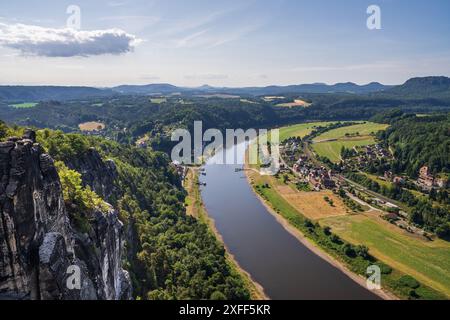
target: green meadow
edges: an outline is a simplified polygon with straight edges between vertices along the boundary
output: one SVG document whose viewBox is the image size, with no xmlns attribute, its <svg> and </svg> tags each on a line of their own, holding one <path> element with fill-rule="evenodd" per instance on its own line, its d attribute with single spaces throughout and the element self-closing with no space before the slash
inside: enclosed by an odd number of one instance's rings
<svg viewBox="0 0 450 320">
<path fill-rule="evenodd" d="M 323 127 L 328 125 L 332 123 L 333 122 L 314 122 L 312 123 L 304 123 L 290 126 L 284 127 L 280 129 L 280 141 L 282 141 L 292 137 L 300 137 L 302 138 L 307 135 L 311 133 L 314 129 L 315 128 L 321 126 Z"/>
<path fill-rule="evenodd" d="M 161 104 L 167 102 L 167 99 L 165 98 L 154 98 L 150 99 L 151 103 L 157 104 Z"/>
<path fill-rule="evenodd" d="M 18 108 L 33 108 L 39 103 L 29 102 L 24 102 L 26 103 L 15 104 L 11 105 L 12 107 L 20 109 Z"/>
<path fill-rule="evenodd" d="M 428 241 L 421 238 L 415 237 L 377 217 L 373 214 L 344 216 L 328 218 L 321 220 L 321 224 L 330 226 L 332 230 L 344 239 L 352 243 L 365 245 L 370 248 L 370 252 L 376 257 L 400 271 L 411 275 L 418 280 L 427 285 L 445 294 L 450 297 L 450 243 L 439 239 L 432 241 Z"/>
<path fill-rule="evenodd" d="M 350 135 L 366 136 L 370 136 L 375 134 L 379 131 L 385 130 L 389 125 L 366 122 L 351 126 L 339 128 L 326 132 L 313 140 L 317 142 L 325 140 L 336 139 L 343 139 Z"/>
<path fill-rule="evenodd" d="M 351 149 L 357 146 L 364 146 L 376 144 L 374 136 L 378 131 L 385 130 L 388 126 L 383 124 L 379 124 L 368 122 L 365 123 L 358 124 L 351 126 L 339 128 L 327 132 L 315 138 L 312 146 L 314 150 L 319 156 L 326 157 L 335 163 L 341 161 L 341 153 L 342 147 L 349 149 Z"/>
<path fill-rule="evenodd" d="M 333 141 L 324 142 L 312 144 L 314 151 L 319 155 L 323 157 L 327 157 L 331 161 L 335 163 L 339 162 L 341 159 L 341 153 L 342 147 L 349 149 L 358 146 L 365 146 L 375 144 L 375 141 L 373 137 L 364 137 L 361 139 L 349 139 Z"/>
</svg>

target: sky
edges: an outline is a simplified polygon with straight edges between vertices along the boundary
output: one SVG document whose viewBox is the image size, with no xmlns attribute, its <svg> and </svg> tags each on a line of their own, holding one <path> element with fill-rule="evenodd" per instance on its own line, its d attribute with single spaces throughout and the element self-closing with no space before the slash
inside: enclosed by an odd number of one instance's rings
<svg viewBox="0 0 450 320">
<path fill-rule="evenodd" d="M 401 84 L 411 77 L 434 75 L 450 76 L 450 0 L 340 0 L 95 0 L 15 0 L 0 2 L 0 85 L 79 85 L 105 87 L 126 84 L 170 83 L 175 85 L 192 87 L 206 84 L 231 87 L 299 84 L 304 83 L 332 83 L 352 81 L 361 84 L 377 81 L 386 84 Z M 367 22 L 373 12 L 367 13 L 369 5 L 379 6 L 381 29 L 368 29 Z"/>
</svg>

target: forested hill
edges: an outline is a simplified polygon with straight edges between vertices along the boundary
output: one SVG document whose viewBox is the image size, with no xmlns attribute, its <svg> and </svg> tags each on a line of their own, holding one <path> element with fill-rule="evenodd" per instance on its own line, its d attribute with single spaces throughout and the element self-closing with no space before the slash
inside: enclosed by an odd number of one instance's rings
<svg viewBox="0 0 450 320">
<path fill-rule="evenodd" d="M 181 180 L 175 169 L 171 166 L 167 155 L 120 144 L 102 139 L 74 134 L 66 134 L 46 129 L 37 132 L 37 140 L 45 151 L 55 160 L 61 180 L 52 186 L 61 184 L 72 227 L 81 233 L 77 241 L 84 242 L 86 237 L 95 237 L 97 225 L 90 212 L 106 200 L 124 223 L 124 236 L 126 242 L 123 267 L 130 273 L 134 298 L 152 299 L 248 299 L 250 295 L 240 276 L 226 260 L 224 247 L 217 240 L 205 224 L 186 214 L 184 204 L 186 193 L 181 187 Z M 22 136 L 24 130 L 8 128 L 0 122 L 0 141 L 8 136 Z M 97 260 L 92 255 L 95 250 L 81 250 L 78 254 L 83 256 L 85 261 L 95 264 Z M 3 210 L 0 206 L 0 212 L 3 216 Z M 8 146 L 15 142 L 7 142 Z M 41 149 L 38 145 L 32 147 Z"/>
<path fill-rule="evenodd" d="M 0 100 L 11 101 L 40 101 L 57 100 L 59 101 L 75 99 L 81 99 L 89 97 L 112 96 L 114 92 L 107 89 L 100 89 L 89 87 L 73 87 L 51 86 L 0 86 Z"/>
<path fill-rule="evenodd" d="M 183 93 L 205 94 L 206 93 L 243 95 L 248 96 L 278 95 L 283 94 L 322 93 L 343 93 L 364 94 L 382 91 L 392 87 L 375 82 L 363 85 L 359 85 L 351 82 L 347 82 L 330 85 L 323 83 L 304 84 L 281 86 L 251 87 L 234 88 L 220 87 L 212 87 L 207 85 L 195 88 L 178 87 L 168 84 L 132 85 L 125 85 L 112 88 L 116 92 L 127 94 L 160 94 Z"/>
<path fill-rule="evenodd" d="M 407 81 L 402 85 L 394 87 L 379 93 L 374 93 L 373 96 L 396 98 L 407 99 L 428 99 L 432 98 L 437 99 L 450 99 L 450 78 L 446 77 L 424 77 L 420 78 L 412 78 Z"/>
<path fill-rule="evenodd" d="M 450 175 L 450 114 L 431 116 L 421 116 L 405 115 L 401 112 L 395 112 L 383 118 L 379 117 L 373 119 L 390 123 L 391 125 L 387 130 L 379 133 L 379 138 L 386 142 L 392 149 L 396 160 L 394 164 L 395 171 L 400 172 L 405 172 L 412 177 L 417 177 L 419 170 L 422 166 L 428 166 L 433 174 L 441 174 Z"/>
<path fill-rule="evenodd" d="M 180 94 L 192 96 L 199 95 L 209 95 L 213 94 L 251 97 L 312 94 L 344 94 L 369 98 L 403 99 L 450 99 L 450 77 L 432 77 L 413 78 L 400 85 L 394 86 L 384 85 L 377 82 L 361 85 L 350 82 L 331 84 L 318 83 L 281 86 L 274 85 L 263 87 L 213 87 L 206 85 L 199 87 L 181 87 L 169 84 L 125 85 L 110 88 L 76 87 L 50 86 L 0 86 L 0 101 L 12 102 L 47 101 L 52 100 L 63 101 L 75 99 L 82 99 L 96 97 L 108 97 L 120 95 L 169 95 Z"/>
<path fill-rule="evenodd" d="M 112 88 L 101 89 L 90 87 L 39 86 L 0 86 L 0 100 L 9 101 L 46 101 L 53 100 L 60 101 L 98 97 L 112 96 L 121 94 L 130 95 L 164 95 L 177 94 L 181 93 L 191 95 L 214 94 L 225 94 L 251 96 L 276 95 L 289 93 L 293 94 L 312 93 L 341 93 L 364 94 L 383 91 L 391 87 L 377 83 L 372 83 L 365 85 L 359 85 L 349 82 L 331 85 L 316 83 L 318 84 L 308 84 L 284 86 L 253 87 L 235 88 L 218 88 L 207 86 L 189 88 L 187 87 L 179 87 L 169 84 L 129 85 L 124 85 Z"/>
</svg>

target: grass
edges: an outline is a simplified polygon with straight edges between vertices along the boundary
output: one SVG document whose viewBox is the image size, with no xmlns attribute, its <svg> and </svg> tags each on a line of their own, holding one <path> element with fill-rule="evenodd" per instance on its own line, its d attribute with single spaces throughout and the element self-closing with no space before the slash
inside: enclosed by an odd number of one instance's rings
<svg viewBox="0 0 450 320">
<path fill-rule="evenodd" d="M 392 182 L 384 180 L 377 176 L 372 174 L 366 173 L 362 173 L 372 180 L 376 182 L 381 186 L 386 186 L 384 187 L 391 188 L 395 186 Z M 410 189 L 406 189 L 419 199 L 424 201 L 428 201 L 429 199 L 427 195 L 419 191 Z M 404 204 L 401 204 L 396 201 L 392 201 L 405 208 L 405 210 L 409 207 Z M 439 205 L 437 202 L 435 204 Z"/>
<path fill-rule="evenodd" d="M 393 184 L 391 182 L 384 180 L 377 176 L 372 174 L 366 173 L 362 173 L 372 180 L 376 182 L 381 186 L 385 186 L 385 187 L 389 188 L 393 187 Z"/>
<path fill-rule="evenodd" d="M 315 127 L 321 126 L 323 127 L 328 125 L 332 123 L 330 122 L 316 122 L 312 123 L 304 123 L 291 126 L 284 127 L 280 129 L 280 141 L 282 141 L 292 137 L 298 137 L 302 138 L 308 135 L 313 131 Z"/>
<path fill-rule="evenodd" d="M 314 139 L 314 143 L 312 146 L 315 152 L 322 157 L 326 157 L 331 161 L 335 163 L 339 162 L 341 159 L 341 153 L 342 147 L 349 149 L 358 146 L 363 146 L 372 145 L 376 143 L 374 136 L 376 132 L 387 129 L 387 125 L 367 122 L 351 126 L 339 128 L 326 132 Z"/>
<path fill-rule="evenodd" d="M 259 176 L 256 172 L 254 176 L 253 173 L 251 176 L 254 180 L 257 190 L 271 205 L 274 210 L 278 213 L 283 213 L 283 216 L 290 221 L 298 221 L 299 218 L 303 222 L 302 216 L 298 212 L 296 209 L 285 200 L 282 197 L 275 189 L 271 178 L 266 176 Z M 271 188 L 262 188 L 261 186 L 265 184 L 266 182 Z M 254 177 L 259 177 L 259 179 L 257 178 Z"/>
<path fill-rule="evenodd" d="M 345 216 L 328 218 L 321 220 L 321 223 L 332 227 L 333 232 L 351 243 L 365 245 L 370 248 L 371 254 L 398 270 L 404 273 L 411 275 L 423 283 L 435 289 L 444 293 L 450 297 L 450 243 L 440 240 L 429 242 L 413 236 L 403 231 L 383 220 L 377 217 L 372 214 Z"/>
<path fill-rule="evenodd" d="M 157 104 L 161 104 L 167 102 L 166 98 L 153 98 L 149 100 L 151 101 L 151 103 Z"/>
<path fill-rule="evenodd" d="M 278 99 L 283 99 L 286 97 L 280 96 L 267 96 L 262 99 L 267 102 L 271 102 Z"/>
<path fill-rule="evenodd" d="M 374 137 L 366 136 L 366 137 L 346 139 L 334 141 L 330 141 L 317 143 L 312 144 L 312 147 L 319 156 L 326 157 L 331 161 L 335 163 L 339 162 L 341 159 L 341 153 L 342 147 L 349 149 L 351 149 L 356 146 L 365 146 L 375 144 L 375 140 Z"/>
<path fill-rule="evenodd" d="M 19 109 L 33 108 L 38 105 L 38 103 L 30 102 L 27 102 L 23 103 L 10 105 L 13 107 Z"/>
<path fill-rule="evenodd" d="M 258 102 L 253 101 L 246 99 L 240 99 L 240 102 L 243 103 L 254 104 L 258 104 Z"/>
<path fill-rule="evenodd" d="M 313 220 L 317 220 L 328 217 L 347 215 L 348 211 L 343 201 L 330 190 L 325 190 L 320 192 L 304 191 L 297 191 L 294 184 L 288 185 L 284 185 L 277 181 L 276 190 L 287 202 L 309 219 Z M 324 199 L 328 199 L 332 201 L 333 205 L 332 205 Z"/>
<path fill-rule="evenodd" d="M 187 173 L 184 182 L 184 187 L 187 191 L 187 195 L 185 199 L 186 213 L 191 216 L 195 217 L 199 219 L 204 223 L 207 223 L 206 217 L 207 217 L 206 213 L 203 207 L 200 191 L 197 184 L 198 182 L 198 174 L 197 169 L 190 168 Z"/>
<path fill-rule="evenodd" d="M 435 243 L 433 251 L 424 249 L 425 244 L 407 247 L 407 242 L 403 242 L 397 249 L 401 253 L 395 252 L 396 255 L 403 254 L 406 260 L 413 261 L 415 257 L 420 257 L 420 261 L 416 260 L 414 265 L 417 269 L 404 268 L 403 264 L 395 261 L 403 261 L 402 257 L 396 257 L 390 260 L 388 255 L 380 255 L 377 247 L 374 243 L 385 248 L 391 248 L 393 243 L 399 242 L 401 236 L 392 233 L 393 241 L 385 240 L 390 234 L 382 227 L 377 228 L 376 224 L 371 224 L 358 228 L 358 235 L 363 239 L 373 238 L 373 242 L 356 241 L 353 237 L 342 237 L 342 239 L 354 245 L 367 243 L 371 254 L 377 259 L 372 263 L 359 257 L 351 258 L 342 253 L 341 247 L 331 243 L 327 237 L 317 228 L 313 231 L 305 226 L 306 221 L 304 216 L 291 205 L 276 191 L 270 177 L 258 177 L 256 173 L 251 175 L 255 189 L 272 208 L 293 226 L 298 229 L 307 237 L 329 254 L 343 263 L 352 271 L 363 276 L 368 265 L 374 264 L 383 265 L 387 264 L 393 269 L 391 273 L 382 275 L 382 285 L 402 298 L 407 299 L 411 290 L 400 285 L 399 280 L 407 274 L 414 276 L 421 282 L 420 288 L 414 291 L 424 299 L 445 299 L 445 293 L 448 297 L 448 289 L 445 284 L 448 280 L 448 265 L 450 261 L 448 256 L 450 251 L 447 245 L 442 242 Z M 331 231 L 341 237 L 339 230 L 330 221 L 361 216 L 359 215 L 328 218 L 319 221 L 321 226 L 331 225 L 335 228 Z M 407 252 L 408 248 L 413 250 L 418 247 L 419 252 Z M 430 281 L 429 276 L 435 277 L 435 281 Z M 439 275 L 432 273 L 439 269 Z M 351 228 L 348 232 L 352 232 L 355 228 Z M 422 261 L 426 264 L 418 266 Z M 443 260 L 436 264 L 436 260 Z M 429 277 L 423 276 L 424 272 Z M 268 187 L 263 187 L 267 183 Z M 405 248 L 401 249 L 402 244 Z"/>
<path fill-rule="evenodd" d="M 450 244 L 440 240 L 429 242 L 412 236 L 385 221 L 373 214 L 358 214 L 327 218 L 319 220 L 320 226 L 309 223 L 304 214 L 289 203 L 279 192 L 277 186 L 281 183 L 273 177 L 261 176 L 253 171 L 248 171 L 252 186 L 255 190 L 273 210 L 283 217 L 294 227 L 331 256 L 342 262 L 354 273 L 365 276 L 366 268 L 370 265 L 374 264 L 391 271 L 382 274 L 382 286 L 403 299 L 416 299 L 418 295 L 422 299 L 448 299 L 450 295 L 449 289 L 450 281 Z M 373 259 L 367 260 L 360 257 L 348 257 L 342 250 L 343 246 L 335 243 L 324 231 L 324 226 L 331 226 L 333 234 L 354 246 L 362 244 L 367 246 Z M 420 286 L 414 289 L 404 285 L 402 279 L 408 274 L 420 281 Z"/>
<path fill-rule="evenodd" d="M 346 138 L 346 134 L 350 134 L 350 135 L 354 134 L 359 133 L 359 136 L 369 136 L 378 132 L 386 129 L 389 125 L 367 122 L 351 126 L 339 128 L 329 131 L 317 137 L 314 141 L 320 141 L 334 139 L 339 139 Z"/>
</svg>

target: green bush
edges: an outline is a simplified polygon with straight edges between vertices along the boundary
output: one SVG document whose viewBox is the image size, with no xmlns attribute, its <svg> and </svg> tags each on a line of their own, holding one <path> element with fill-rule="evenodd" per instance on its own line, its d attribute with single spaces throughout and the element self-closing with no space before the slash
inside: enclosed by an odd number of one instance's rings
<svg viewBox="0 0 450 320">
<path fill-rule="evenodd" d="M 69 208 L 74 208 L 78 212 L 92 211 L 96 209 L 106 212 L 109 208 L 107 204 L 94 192 L 89 187 L 85 188 L 82 185 L 81 174 L 73 170 L 71 170 L 62 162 L 58 160 L 55 164 L 60 178 L 64 199 Z"/>
<path fill-rule="evenodd" d="M 221 301 L 227 300 L 226 296 L 221 292 L 220 291 L 216 291 L 211 295 L 210 300 Z"/>
<path fill-rule="evenodd" d="M 8 128 L 7 128 L 6 124 L 2 121 L 0 119 L 0 141 L 6 137 Z"/>
<path fill-rule="evenodd" d="M 391 274 L 393 270 L 392 269 L 391 267 L 387 265 L 382 263 L 381 263 L 376 264 L 380 267 L 381 271 L 381 273 L 386 275 Z"/>
<path fill-rule="evenodd" d="M 401 286 L 410 288 L 412 289 L 416 289 L 420 287 L 420 283 L 415 279 L 412 277 L 408 275 L 403 275 L 398 281 Z"/>
</svg>

